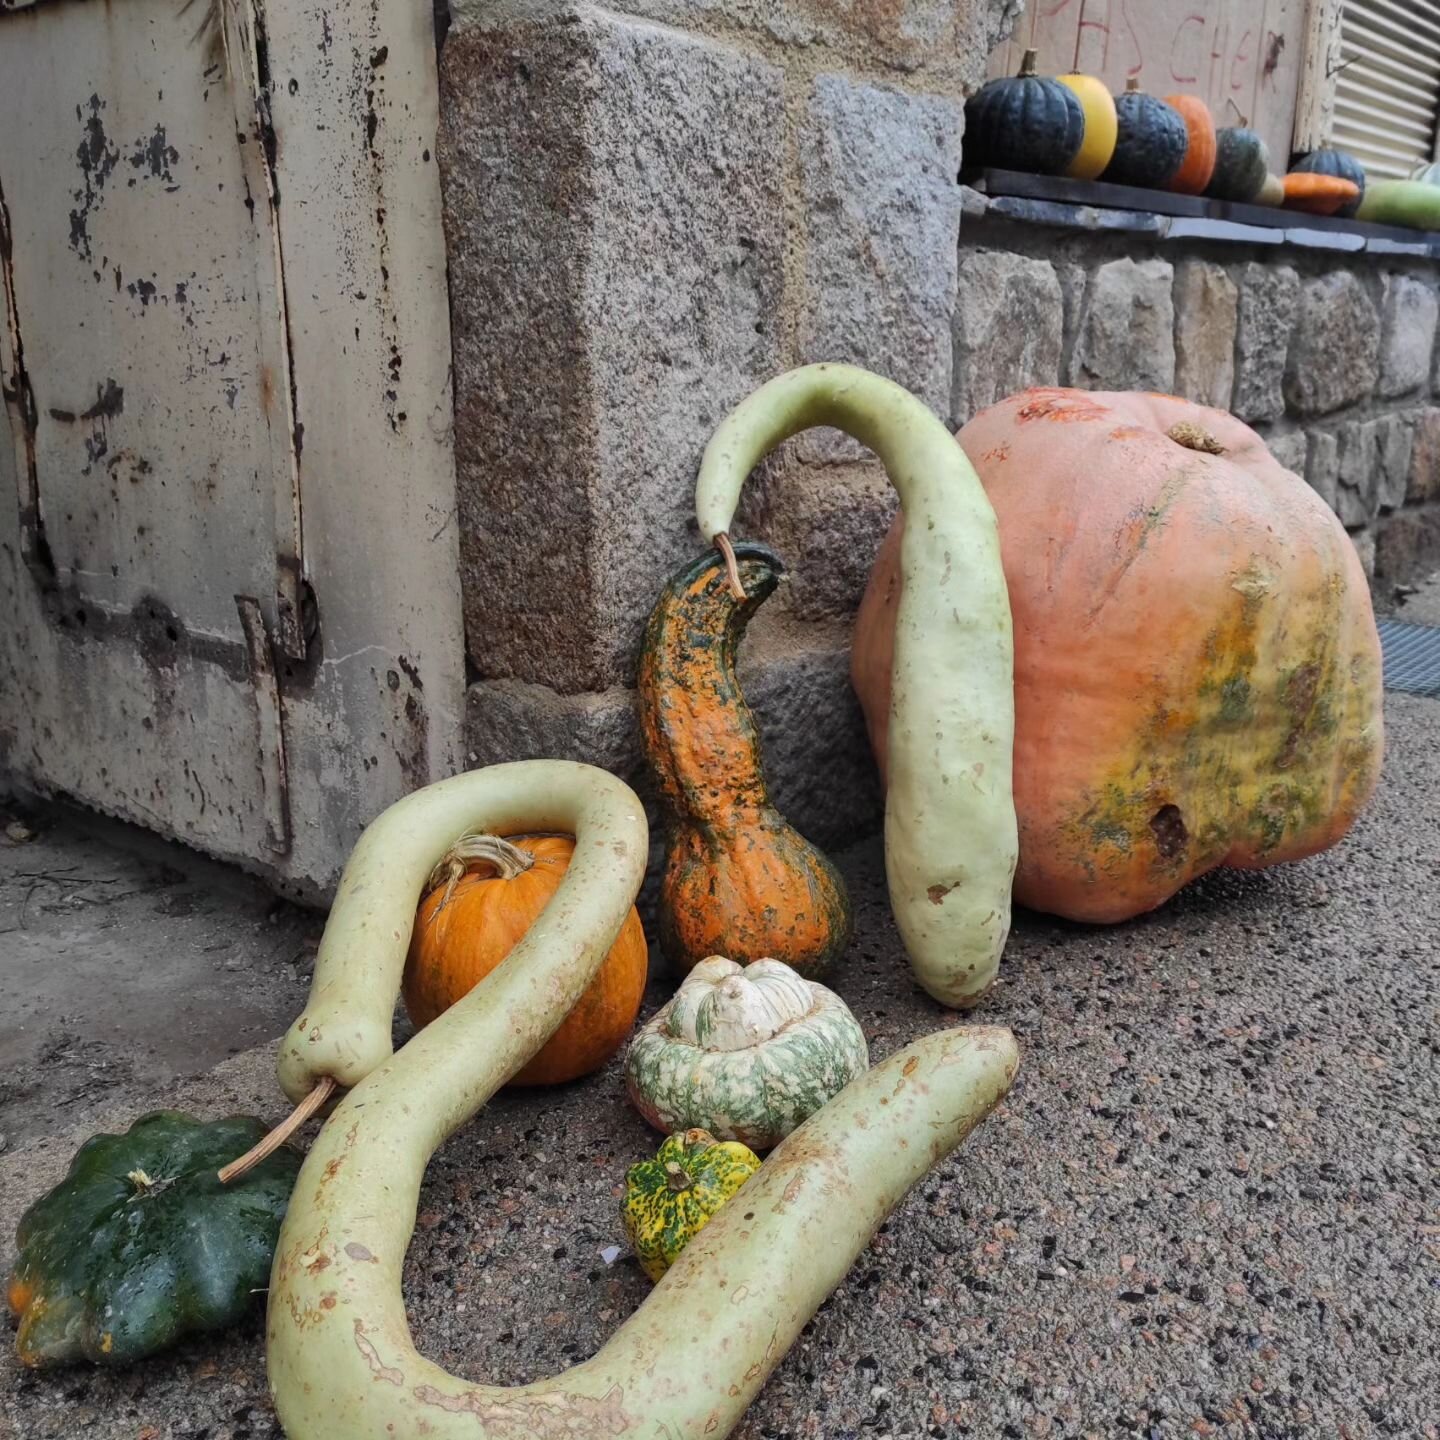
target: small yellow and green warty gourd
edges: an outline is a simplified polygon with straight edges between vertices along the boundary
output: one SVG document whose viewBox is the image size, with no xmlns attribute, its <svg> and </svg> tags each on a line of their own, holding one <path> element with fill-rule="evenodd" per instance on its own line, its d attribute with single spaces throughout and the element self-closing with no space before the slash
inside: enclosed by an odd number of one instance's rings
<svg viewBox="0 0 1440 1440">
<path fill-rule="evenodd" d="M 776 1145 L 869 1067 L 868 1044 L 855 1017 L 836 993 L 768 957 L 743 966 L 719 955 L 696 964 L 674 997 L 645 1025 L 632 1043 L 626 1061 L 626 1081 L 634 1104 L 651 1125 L 670 1133 L 698 1128 L 762 1151 Z"/>
<path fill-rule="evenodd" d="M 698 1127 L 666 1138 L 654 1159 L 634 1164 L 627 1173 L 622 1215 L 625 1230 L 646 1274 L 657 1283 L 689 1242 L 762 1164 L 744 1144 L 721 1141 Z"/>
</svg>

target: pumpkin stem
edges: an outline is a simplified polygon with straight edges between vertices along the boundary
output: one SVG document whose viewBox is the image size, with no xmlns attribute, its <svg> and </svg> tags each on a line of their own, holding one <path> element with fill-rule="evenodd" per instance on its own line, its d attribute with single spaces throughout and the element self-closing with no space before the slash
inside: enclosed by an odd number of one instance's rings
<svg viewBox="0 0 1440 1440">
<path fill-rule="evenodd" d="M 693 1182 L 690 1176 L 678 1162 L 672 1161 L 666 1161 L 665 1166 L 668 1188 L 674 1192 L 682 1192 L 692 1186 Z"/>
<path fill-rule="evenodd" d="M 1020 68 L 1017 74 L 1017 78 L 1034 78 L 1037 74 L 1037 49 L 1029 48 L 1024 51 Z"/>
<path fill-rule="evenodd" d="M 502 837 L 471 831 L 461 836 L 452 844 L 432 870 L 426 885 L 427 894 L 444 884 L 445 890 L 442 899 L 431 917 L 432 923 L 446 908 L 459 881 L 473 864 L 491 865 L 499 879 L 510 881 L 531 869 L 535 863 L 535 856 Z"/>
<path fill-rule="evenodd" d="M 127 1172 L 126 1178 L 135 1188 L 135 1193 L 129 1197 L 128 1203 L 133 1203 L 159 1193 L 174 1183 L 176 1177 L 154 1179 L 143 1169 L 138 1168 Z"/>
<path fill-rule="evenodd" d="M 1126 81 L 1126 94 L 1132 94 L 1140 93 L 1140 83 L 1138 75 L 1130 75 Z"/>
<path fill-rule="evenodd" d="M 268 1133 L 247 1152 L 221 1169 L 217 1174 L 221 1185 L 229 1184 L 252 1169 L 285 1143 L 289 1136 L 319 1110 L 337 1087 L 335 1079 L 328 1075 L 319 1077 L 310 1093 L 303 1098 L 288 1117 Z"/>
<path fill-rule="evenodd" d="M 1215 437 L 1198 424 L 1188 421 L 1175 423 L 1167 432 L 1169 438 L 1188 449 L 1217 456 L 1226 454 L 1226 447 Z"/>
</svg>

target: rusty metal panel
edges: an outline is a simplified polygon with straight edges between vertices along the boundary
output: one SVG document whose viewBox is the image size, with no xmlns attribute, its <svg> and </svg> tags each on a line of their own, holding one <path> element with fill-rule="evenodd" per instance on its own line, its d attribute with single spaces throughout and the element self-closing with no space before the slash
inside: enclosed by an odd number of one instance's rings
<svg viewBox="0 0 1440 1440">
<path fill-rule="evenodd" d="M 7 306 L 23 347 L 24 383 L 34 399 L 26 445 L 27 528 L 40 532 L 58 583 L 113 613 L 126 613 L 155 595 L 199 632 L 242 641 L 232 596 L 261 594 L 274 624 L 277 575 L 298 575 L 291 512 L 276 500 L 294 491 L 283 303 L 277 291 L 273 216 L 265 195 L 261 145 L 237 143 L 236 97 L 203 47 L 187 44 L 195 24 L 178 22 L 174 0 L 134 0 L 121 10 L 79 3 L 37 8 L 4 20 L 6 115 L 23 116 L 23 142 L 0 153 L 0 187 L 8 218 Z M 243 95 L 240 114 L 253 110 L 253 98 Z"/>
<path fill-rule="evenodd" d="M 0 460 L 0 600 L 16 623 L 0 637 L 0 769 L 23 783 L 62 791 L 318 893 L 329 888 L 361 827 L 399 794 L 457 768 L 464 675 L 456 543 L 448 316 L 438 178 L 432 156 L 438 104 L 431 8 L 388 0 L 341 7 L 234 0 L 224 53 L 190 44 L 196 21 L 173 0 L 129 0 L 125 6 L 55 3 L 20 9 L 0 3 L 0 185 L 9 219 L 0 368 L 11 440 Z"/>
<path fill-rule="evenodd" d="M 434 157 L 438 96 L 432 7 L 407 0 L 364 0 L 342 7 L 325 0 L 290 0 L 265 11 L 269 111 L 276 135 L 280 228 L 290 304 L 290 339 L 305 441 L 301 459 L 306 561 L 318 593 L 321 633 L 311 681 L 286 684 L 287 754 L 297 866 L 310 854 L 343 857 L 364 823 L 409 789 L 460 768 L 464 669 L 455 495 L 448 297 L 438 169 Z"/>
<path fill-rule="evenodd" d="M 1074 70 L 1098 75 L 1118 93 L 1134 75 L 1153 94 L 1188 93 L 1204 97 L 1219 125 L 1238 125 L 1242 116 L 1268 140 L 1276 170 L 1284 170 L 1290 155 L 1303 46 L 1305 0 L 1209 0 L 1204 5 L 1188 0 L 1029 0 L 1010 40 L 990 55 L 989 75 L 1013 74 L 1026 47 L 1036 48 L 1040 73 L 1063 73 Z"/>
</svg>

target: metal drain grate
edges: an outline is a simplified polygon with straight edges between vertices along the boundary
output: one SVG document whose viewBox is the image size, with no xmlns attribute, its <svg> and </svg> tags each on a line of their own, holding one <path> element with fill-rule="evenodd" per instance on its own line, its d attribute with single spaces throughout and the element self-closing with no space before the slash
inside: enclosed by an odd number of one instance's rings
<svg viewBox="0 0 1440 1440">
<path fill-rule="evenodd" d="M 1387 689 L 1431 697 L 1440 698 L 1440 627 L 1386 620 L 1381 620 L 1378 625 L 1384 660 L 1384 684 Z"/>
</svg>

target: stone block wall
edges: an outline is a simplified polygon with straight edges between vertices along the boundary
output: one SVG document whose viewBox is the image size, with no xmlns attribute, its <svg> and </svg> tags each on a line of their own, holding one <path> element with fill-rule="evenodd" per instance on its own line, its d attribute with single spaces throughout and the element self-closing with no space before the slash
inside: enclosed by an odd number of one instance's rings
<svg viewBox="0 0 1440 1440">
<path fill-rule="evenodd" d="M 441 55 L 441 159 L 448 238 L 462 565 L 470 679 L 466 720 L 469 764 L 548 755 L 598 762 L 648 791 L 634 711 L 634 662 L 644 619 L 666 575 L 701 547 L 692 514 L 694 478 L 705 442 L 728 408 L 779 370 L 819 359 L 859 363 L 907 385 L 953 424 L 1026 383 L 1176 390 L 1236 409 L 1338 509 L 1374 571 L 1397 575 L 1437 534 L 1440 398 L 1432 403 L 1437 288 L 1427 270 L 1159 242 L 1147 237 L 1070 235 L 992 220 L 958 184 L 964 100 L 1019 5 L 1001 0 L 621 0 L 604 8 L 570 0 L 490 0 L 456 9 Z M 759 721 L 776 801 L 808 836 L 831 846 L 879 823 L 880 799 L 848 673 L 849 624 L 896 502 L 876 461 L 836 432 L 812 432 L 783 447 L 751 480 L 736 533 L 774 544 L 792 572 L 753 624 L 742 658 L 742 681 Z"/>
<path fill-rule="evenodd" d="M 979 196 L 969 193 L 958 270 L 951 420 L 958 424 L 996 397 L 1033 384 L 1103 389 L 1155 389 L 1230 410 L 1259 431 L 1282 463 L 1304 477 L 1340 516 L 1380 594 L 1440 559 L 1440 271 L 1432 262 L 1279 246 L 1251 247 L 1067 231 L 991 217 Z"/>
<path fill-rule="evenodd" d="M 488 1 L 455 9 L 441 53 L 441 142 L 453 326 L 456 445 L 467 644 L 471 671 L 466 724 L 471 765 L 544 754 L 596 761 L 645 787 L 633 710 L 634 661 L 645 617 L 665 577 L 702 545 L 693 521 L 693 486 L 703 445 L 728 409 L 778 371 L 813 360 L 847 360 L 891 376 L 946 413 L 951 390 L 964 98 L 1020 7 L 1009 0 L 623 0 L 610 4 Z M 881 469 L 838 432 L 811 432 L 787 446 L 752 480 L 737 530 L 772 542 L 793 566 L 789 580 L 753 624 L 742 662 L 746 692 L 760 719 L 777 800 L 809 835 L 830 844 L 878 817 L 879 797 L 848 677 L 848 625 L 895 502 Z"/>
</svg>

